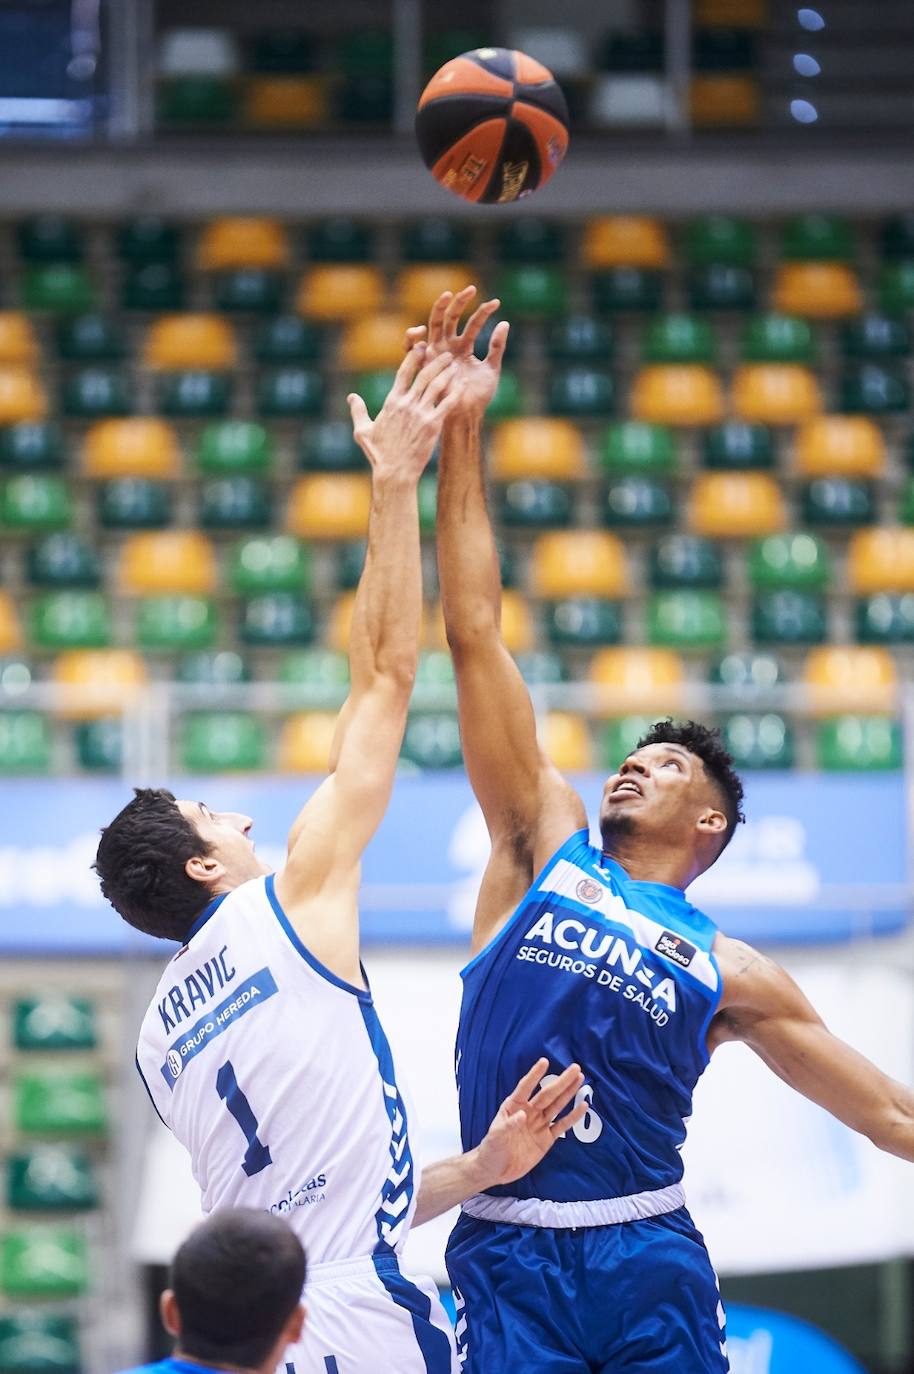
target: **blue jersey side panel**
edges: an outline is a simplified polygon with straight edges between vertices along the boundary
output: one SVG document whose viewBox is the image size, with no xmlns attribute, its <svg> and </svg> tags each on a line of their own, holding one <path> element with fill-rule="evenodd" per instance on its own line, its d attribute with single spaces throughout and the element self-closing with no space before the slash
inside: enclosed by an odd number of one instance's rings
<svg viewBox="0 0 914 1374">
<path fill-rule="evenodd" d="M 463 971 L 464 989 L 457 1043 L 457 1074 L 464 1150 L 478 1144 L 503 1099 L 534 1060 L 545 1054 L 556 1074 L 573 1061 L 581 1065 L 593 1109 L 526 1178 L 492 1192 L 563 1202 L 615 1197 L 666 1187 L 682 1179 L 681 1148 L 695 1084 L 707 1064 L 706 1031 L 720 999 L 720 975 L 711 950 L 717 928 L 674 887 L 630 880 L 620 865 L 604 857 L 582 830 L 561 846 L 534 883 L 505 928 Z"/>
</svg>

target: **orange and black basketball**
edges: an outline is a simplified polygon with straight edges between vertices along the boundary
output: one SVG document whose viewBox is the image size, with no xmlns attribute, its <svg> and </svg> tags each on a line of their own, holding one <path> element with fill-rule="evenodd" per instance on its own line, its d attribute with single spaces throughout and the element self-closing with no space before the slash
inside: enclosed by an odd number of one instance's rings
<svg viewBox="0 0 914 1374">
<path fill-rule="evenodd" d="M 547 181 L 562 160 L 568 147 L 568 111 L 562 91 L 547 68 L 521 52 L 499 48 L 480 48 L 455 57 L 440 68 L 423 91 L 416 115 L 416 134 L 423 159 L 439 183 L 468 201 L 482 203 L 507 203 L 529 194 Z"/>
</svg>

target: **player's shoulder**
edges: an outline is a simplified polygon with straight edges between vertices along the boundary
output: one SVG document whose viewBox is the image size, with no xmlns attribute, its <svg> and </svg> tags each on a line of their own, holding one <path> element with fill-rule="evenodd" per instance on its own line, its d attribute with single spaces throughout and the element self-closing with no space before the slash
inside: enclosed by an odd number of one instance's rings
<svg viewBox="0 0 914 1374">
<path fill-rule="evenodd" d="M 714 943 L 713 952 L 720 971 L 723 989 L 721 1008 L 757 1008 L 760 1002 L 776 994 L 787 977 L 784 970 L 777 962 L 747 943 L 718 931 Z"/>
<path fill-rule="evenodd" d="M 136 1366 L 124 1371 L 120 1371 L 120 1374 L 220 1374 L 215 1368 L 175 1358 L 167 1358 L 155 1363 Z"/>
</svg>

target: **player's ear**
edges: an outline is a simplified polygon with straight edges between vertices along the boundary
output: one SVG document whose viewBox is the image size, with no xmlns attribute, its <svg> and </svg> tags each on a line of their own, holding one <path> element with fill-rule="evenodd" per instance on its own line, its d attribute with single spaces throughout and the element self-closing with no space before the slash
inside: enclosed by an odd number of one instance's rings
<svg viewBox="0 0 914 1374">
<path fill-rule="evenodd" d="M 696 826 L 703 834 L 720 836 L 726 830 L 728 822 L 724 813 L 717 809 L 708 807 L 701 813 Z"/>
<path fill-rule="evenodd" d="M 194 856 L 185 863 L 185 873 L 192 879 L 199 882 L 210 883 L 224 874 L 224 865 L 214 856 Z"/>
<path fill-rule="evenodd" d="M 173 1289 L 166 1289 L 160 1296 L 160 1314 L 163 1326 L 168 1334 L 178 1338 L 181 1334 L 181 1326 L 180 1313 Z"/>
<path fill-rule="evenodd" d="M 295 1309 L 288 1322 L 284 1333 L 286 1344 L 291 1345 L 300 1341 L 306 1318 L 306 1308 L 302 1302 Z"/>
</svg>

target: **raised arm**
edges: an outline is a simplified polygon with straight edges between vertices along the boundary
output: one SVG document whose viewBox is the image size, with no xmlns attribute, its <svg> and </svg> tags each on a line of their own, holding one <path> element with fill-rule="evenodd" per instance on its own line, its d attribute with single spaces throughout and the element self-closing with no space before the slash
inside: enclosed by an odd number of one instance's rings
<svg viewBox="0 0 914 1374">
<path fill-rule="evenodd" d="M 784 1082 L 884 1150 L 914 1162 L 914 1092 L 878 1069 L 871 1061 L 831 1033 L 798 986 L 781 966 L 744 943 L 718 936 L 715 949 L 725 985 L 720 1010 L 711 1027 L 711 1047 L 727 1040 L 743 1040 Z"/>
</svg>

